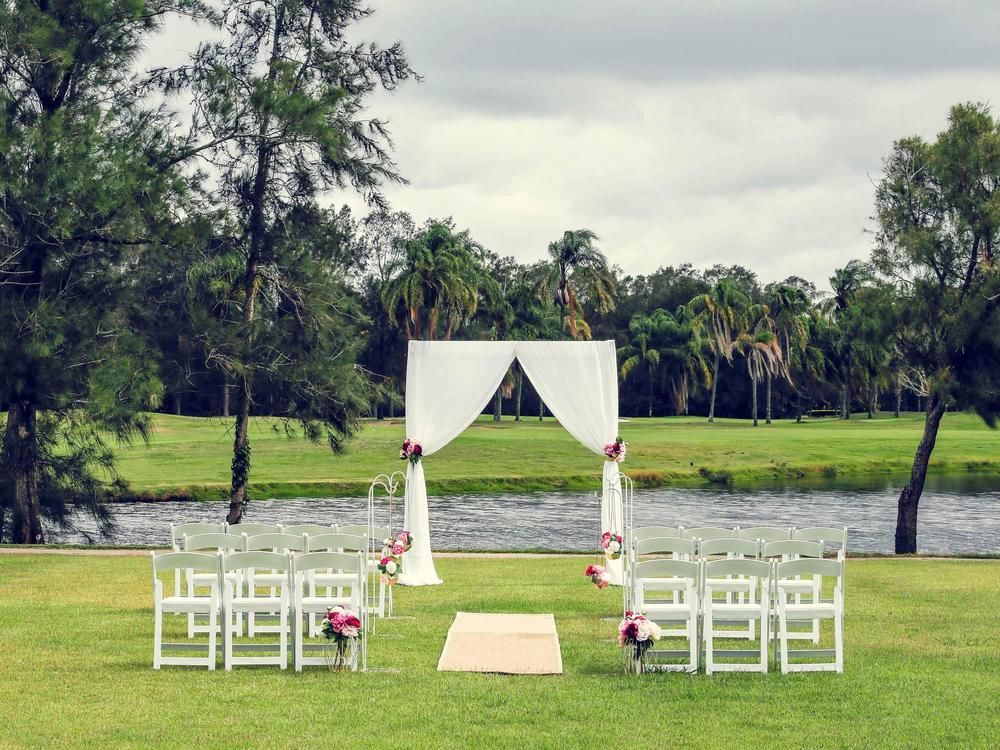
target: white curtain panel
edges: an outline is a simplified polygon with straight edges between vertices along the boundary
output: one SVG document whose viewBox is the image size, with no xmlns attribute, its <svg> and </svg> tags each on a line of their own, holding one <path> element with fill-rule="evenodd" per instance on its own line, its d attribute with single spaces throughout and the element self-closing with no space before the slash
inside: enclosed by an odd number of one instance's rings
<svg viewBox="0 0 1000 750">
<path fill-rule="evenodd" d="M 421 445 L 423 456 L 429 456 L 446 445 L 472 423 L 492 397 L 513 361 L 515 350 L 515 342 L 444 342 L 410 341 L 408 347 L 406 386 L 406 436 Z M 414 535 L 413 547 L 406 554 L 399 583 L 412 586 L 441 584 L 432 560 L 427 494 L 422 462 L 408 464 L 403 526 Z"/>
<path fill-rule="evenodd" d="M 516 356 L 522 368 L 548 408 L 564 428 L 588 449 L 603 457 L 605 445 L 617 437 L 619 412 L 616 345 L 614 341 L 586 342 L 556 342 L 533 341 L 517 343 Z M 618 463 L 605 461 L 602 473 L 601 531 L 613 531 L 623 535 L 623 512 Z M 624 563 L 619 559 L 605 563 L 607 580 L 614 585 L 622 585 Z"/>
</svg>

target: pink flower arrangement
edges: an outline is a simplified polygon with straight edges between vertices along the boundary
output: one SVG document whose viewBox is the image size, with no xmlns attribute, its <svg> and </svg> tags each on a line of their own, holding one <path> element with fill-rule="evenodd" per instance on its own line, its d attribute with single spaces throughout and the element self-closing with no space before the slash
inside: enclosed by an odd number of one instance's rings
<svg viewBox="0 0 1000 750">
<path fill-rule="evenodd" d="M 407 438 L 402 443 L 400 451 L 400 460 L 408 460 L 412 463 L 416 463 L 420 461 L 422 454 L 422 446 L 418 443 Z"/>
<path fill-rule="evenodd" d="M 620 463 L 625 460 L 627 449 L 627 445 L 619 435 L 614 442 L 605 444 L 604 449 L 606 460 Z"/>
<path fill-rule="evenodd" d="M 604 550 L 605 554 L 608 559 L 615 560 L 620 558 L 622 553 L 622 536 L 610 531 L 605 531 L 601 536 L 600 540 L 601 546 Z"/>
<path fill-rule="evenodd" d="M 413 538 L 411 532 L 405 530 L 398 533 L 395 538 L 396 543 L 402 545 L 402 552 L 407 552 L 412 548 Z"/>
<path fill-rule="evenodd" d="M 395 585 L 402 570 L 402 562 L 401 557 L 390 554 L 388 555 L 383 554 L 376 566 L 381 576 L 381 581 L 387 585 Z"/>
<path fill-rule="evenodd" d="M 342 670 L 346 664 L 347 647 L 360 637 L 362 624 L 360 619 L 354 611 L 339 605 L 328 609 L 324 615 L 321 626 L 322 635 L 333 645 L 333 655 L 329 659 L 331 669 Z"/>
<path fill-rule="evenodd" d="M 627 611 L 618 628 L 618 642 L 620 647 L 626 650 L 627 659 L 626 663 L 628 671 L 642 672 L 646 654 L 652 646 L 661 636 L 661 629 L 657 624 L 640 614 Z"/>
<path fill-rule="evenodd" d="M 591 581 L 596 588 L 601 589 L 606 588 L 608 585 L 605 575 L 605 567 L 598 565 L 588 565 L 585 574 Z"/>
</svg>

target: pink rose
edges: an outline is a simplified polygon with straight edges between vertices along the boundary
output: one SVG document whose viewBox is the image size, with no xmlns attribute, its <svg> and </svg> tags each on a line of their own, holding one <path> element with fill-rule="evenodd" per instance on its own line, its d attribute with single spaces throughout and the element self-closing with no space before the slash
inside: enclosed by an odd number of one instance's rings
<svg viewBox="0 0 1000 750">
<path fill-rule="evenodd" d="M 389 559 L 387 556 L 383 556 L 380 561 L 380 565 L 384 566 L 388 563 Z"/>
<path fill-rule="evenodd" d="M 405 551 L 404 544 L 397 542 L 393 544 L 391 550 L 394 555 L 402 555 Z"/>
</svg>

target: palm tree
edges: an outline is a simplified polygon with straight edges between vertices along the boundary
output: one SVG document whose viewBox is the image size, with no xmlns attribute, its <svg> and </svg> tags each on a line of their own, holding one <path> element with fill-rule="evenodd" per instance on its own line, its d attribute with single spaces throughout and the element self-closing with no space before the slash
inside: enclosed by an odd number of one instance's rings
<svg viewBox="0 0 1000 750">
<path fill-rule="evenodd" d="M 636 313 L 629 322 L 630 344 L 620 349 L 619 353 L 623 358 L 621 366 L 621 374 L 624 380 L 633 373 L 642 371 L 646 372 L 648 383 L 647 400 L 648 416 L 653 417 L 653 403 L 656 374 L 661 362 L 661 355 L 656 346 L 667 325 L 666 318 L 670 314 L 661 309 L 655 309 L 652 314 Z"/>
<path fill-rule="evenodd" d="M 808 342 L 808 323 L 807 316 L 810 305 L 809 297 L 801 287 L 783 283 L 768 286 L 765 291 L 768 298 L 768 305 L 775 332 L 786 362 L 791 363 L 794 358 L 798 357 L 798 352 L 804 352 Z M 766 424 L 772 424 L 772 388 L 773 374 L 771 370 L 766 370 Z M 792 368 L 789 363 L 789 374 Z"/>
<path fill-rule="evenodd" d="M 407 339 L 450 339 L 457 328 L 474 315 L 484 297 L 492 297 L 495 293 L 495 282 L 485 270 L 481 260 L 482 250 L 471 240 L 467 231 L 455 232 L 448 223 L 431 222 L 426 229 L 405 243 L 403 255 L 391 264 L 388 270 L 389 280 L 382 291 L 382 301 L 391 321 L 403 327 Z"/>
<path fill-rule="evenodd" d="M 858 294 L 872 277 L 871 270 L 859 260 L 851 260 L 845 267 L 836 270 L 830 280 L 832 295 L 825 303 L 824 308 L 836 326 L 837 332 L 833 349 L 838 377 L 841 383 L 841 415 L 843 419 L 850 419 L 853 390 L 854 349 L 855 343 L 852 338 L 848 319 L 850 310 L 856 299 Z"/>
<path fill-rule="evenodd" d="M 548 251 L 551 260 L 546 266 L 538 285 L 540 296 L 550 297 L 559 308 L 566 329 L 572 339 L 589 338 L 589 327 L 583 317 L 578 292 L 584 294 L 595 310 L 604 313 L 614 309 L 615 281 L 605 256 L 596 246 L 597 235 L 589 229 L 566 230 L 561 238 L 549 244 Z"/>
<path fill-rule="evenodd" d="M 686 306 L 679 306 L 673 315 L 668 314 L 663 335 L 663 342 L 660 348 L 661 359 L 670 385 L 671 396 L 677 414 L 687 416 L 689 399 L 693 391 L 702 386 L 707 386 L 712 380 L 711 372 L 705 359 L 706 343 L 702 338 L 697 319 Z"/>
<path fill-rule="evenodd" d="M 687 306 L 695 317 L 698 326 L 707 333 L 707 344 L 713 356 L 710 403 L 708 422 L 714 422 L 715 403 L 720 370 L 720 362 L 723 358 L 731 364 L 735 342 L 740 333 L 745 311 L 751 304 L 749 296 L 739 283 L 729 278 L 723 278 L 714 284 L 708 291 L 693 298 Z"/>
<path fill-rule="evenodd" d="M 759 426 L 758 411 L 758 385 L 761 380 L 776 374 L 788 375 L 787 367 L 783 357 L 780 343 L 775 331 L 774 321 L 767 305 L 759 304 L 753 306 L 746 311 L 747 328 L 738 335 L 735 346 L 745 357 L 752 386 L 752 418 L 754 427 Z"/>
</svg>

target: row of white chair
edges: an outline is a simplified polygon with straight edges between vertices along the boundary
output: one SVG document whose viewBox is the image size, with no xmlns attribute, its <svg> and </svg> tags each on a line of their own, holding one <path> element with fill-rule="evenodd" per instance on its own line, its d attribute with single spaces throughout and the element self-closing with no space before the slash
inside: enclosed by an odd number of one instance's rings
<svg viewBox="0 0 1000 750">
<path fill-rule="evenodd" d="M 154 670 L 163 665 L 195 665 L 215 669 L 218 637 L 221 633 L 225 669 L 230 670 L 233 665 L 268 664 L 286 669 L 290 635 L 292 643 L 295 669 L 300 672 L 304 665 L 325 664 L 325 657 L 305 655 L 326 648 L 323 644 L 305 643 L 314 630 L 308 626 L 303 634 L 304 617 L 324 614 L 329 607 L 346 606 L 357 612 L 362 622 L 359 650 L 362 668 L 366 667 L 367 655 L 364 635 L 368 613 L 363 604 L 367 599 L 367 570 L 364 553 L 330 552 L 308 552 L 300 555 L 257 550 L 207 554 L 203 552 L 171 552 L 152 555 L 154 614 Z M 163 616 L 164 612 L 207 616 L 207 655 L 197 657 L 168 655 L 167 651 L 201 649 L 199 644 L 163 642 Z M 240 618 L 260 614 L 276 616 L 279 624 L 274 630 L 278 637 L 278 644 L 233 644 L 241 633 Z M 165 595 L 162 574 L 190 571 L 198 577 L 198 586 L 176 587 L 172 595 Z M 274 652 L 268 656 L 238 656 L 237 651 Z M 350 667 L 358 669 L 358 659 L 354 658 Z M 317 589 L 316 583 L 326 587 L 326 592 Z"/>
<path fill-rule="evenodd" d="M 769 542 L 793 540 L 819 542 L 825 545 L 835 544 L 846 554 L 848 528 L 824 527 L 807 527 L 803 528 L 770 526 L 743 527 L 735 526 L 730 528 L 710 526 L 706 527 L 682 527 L 647 526 L 633 528 L 628 533 L 628 538 L 634 540 L 652 537 L 676 537 L 706 541 L 724 538 L 736 538 L 757 541 Z"/>
<path fill-rule="evenodd" d="M 696 672 L 699 668 L 701 647 L 704 643 L 706 672 L 725 671 L 769 671 L 768 645 L 773 633 L 779 644 L 781 673 L 808 671 L 843 671 L 844 559 L 803 558 L 781 562 L 734 558 L 698 561 L 663 559 L 640 561 L 634 567 L 636 594 L 635 611 L 662 625 L 681 626 L 679 630 L 664 630 L 664 637 L 679 636 L 688 639 L 688 648 L 683 650 L 653 649 L 650 654 L 657 657 L 686 658 L 684 663 L 658 664 L 653 668 Z M 832 620 L 834 629 L 834 649 L 789 649 L 793 624 L 798 622 Z M 755 649 L 715 649 L 715 639 L 741 637 L 742 633 L 716 627 L 754 621 L 759 627 L 759 647 Z M 820 581 L 809 602 L 794 602 L 793 597 L 800 593 L 803 579 L 812 586 L 814 581 Z M 833 579 L 832 599 L 822 599 L 823 579 Z M 727 658 L 755 659 L 754 663 L 717 661 Z M 746 600 L 732 601 L 733 593 L 747 594 Z M 821 661 L 795 661 L 791 659 L 825 659 Z"/>
</svg>

